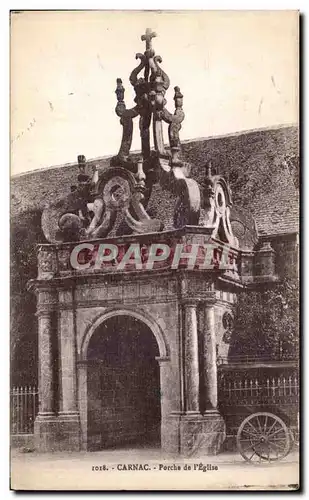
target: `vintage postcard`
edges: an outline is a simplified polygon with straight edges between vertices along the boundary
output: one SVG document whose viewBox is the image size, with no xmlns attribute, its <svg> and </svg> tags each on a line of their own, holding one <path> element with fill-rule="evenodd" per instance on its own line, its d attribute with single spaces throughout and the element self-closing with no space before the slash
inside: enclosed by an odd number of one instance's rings
<svg viewBox="0 0 309 500">
<path fill-rule="evenodd" d="M 25 11 L 11 12 L 11 346 L 10 409 L 11 433 L 11 489 L 22 490 L 299 490 L 299 304 L 298 293 L 299 163 L 298 96 L 299 78 L 299 13 L 295 11 Z"/>
</svg>

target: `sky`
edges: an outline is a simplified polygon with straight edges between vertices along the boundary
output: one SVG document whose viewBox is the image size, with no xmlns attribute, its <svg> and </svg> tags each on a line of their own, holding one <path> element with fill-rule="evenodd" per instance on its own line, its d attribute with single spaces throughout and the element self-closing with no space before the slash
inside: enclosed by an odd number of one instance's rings
<svg viewBox="0 0 309 500">
<path fill-rule="evenodd" d="M 298 123 L 298 13 L 293 11 L 149 11 L 27 11 L 11 15 L 11 174 L 15 175 L 32 170 L 75 162 L 78 154 L 83 154 L 89 159 L 117 153 L 121 142 L 122 128 L 114 111 L 116 103 L 116 77 L 121 77 L 126 90 L 125 101 L 128 108 L 133 106 L 134 91 L 129 82 L 130 71 L 139 64 L 134 55 L 146 49 L 140 37 L 148 26 L 158 34 L 153 40 L 153 47 L 163 60 L 161 65 L 172 82 L 166 96 L 168 110 L 174 112 L 173 89 L 178 84 L 184 97 L 185 118 L 180 135 L 181 140 L 228 134 L 239 131 L 294 123 Z M 132 150 L 141 149 L 137 117 Z"/>
</svg>

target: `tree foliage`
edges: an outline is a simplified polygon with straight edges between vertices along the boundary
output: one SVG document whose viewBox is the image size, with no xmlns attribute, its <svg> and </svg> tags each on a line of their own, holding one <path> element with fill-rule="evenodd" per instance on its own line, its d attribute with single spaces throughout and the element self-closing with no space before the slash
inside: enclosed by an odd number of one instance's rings
<svg viewBox="0 0 309 500">
<path fill-rule="evenodd" d="M 43 241 L 42 237 L 40 224 L 41 214 L 39 211 L 31 211 L 23 214 L 11 222 L 11 272 L 10 276 L 11 286 L 11 330 L 10 334 L 11 344 L 11 381 L 13 385 L 26 384 L 35 384 L 37 376 L 36 354 L 37 348 L 37 323 L 35 315 L 36 309 L 36 298 L 33 293 L 29 292 L 26 287 L 29 279 L 36 277 L 37 269 L 36 243 Z"/>
<path fill-rule="evenodd" d="M 235 308 L 235 322 L 230 355 L 246 355 L 260 357 L 288 359 L 298 358 L 299 352 L 299 284 L 297 279 L 287 279 L 270 287 L 255 291 L 243 292 L 239 295 L 237 304 Z"/>
</svg>

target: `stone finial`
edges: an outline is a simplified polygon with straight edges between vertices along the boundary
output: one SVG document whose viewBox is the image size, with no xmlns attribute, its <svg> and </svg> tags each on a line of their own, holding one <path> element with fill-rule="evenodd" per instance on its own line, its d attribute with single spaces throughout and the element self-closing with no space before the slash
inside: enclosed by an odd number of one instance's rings
<svg viewBox="0 0 309 500">
<path fill-rule="evenodd" d="M 135 91 L 134 107 L 127 109 L 124 100 L 124 91 L 121 79 L 117 79 L 117 105 L 115 110 L 123 129 L 121 145 L 118 153 L 111 161 L 111 165 L 117 165 L 135 172 L 140 191 L 142 183 L 139 179 L 141 175 L 140 166 L 129 156 L 133 137 L 133 119 L 139 116 L 139 123 L 143 164 L 143 171 L 146 177 L 145 183 L 148 190 L 155 179 L 151 177 L 151 171 L 159 167 L 160 175 L 156 177 L 162 185 L 166 186 L 180 198 L 174 213 L 175 228 L 185 225 L 194 225 L 198 223 L 200 211 L 200 193 L 198 184 L 192 178 L 188 179 L 190 170 L 187 163 L 182 160 L 179 134 L 185 115 L 183 109 L 183 96 L 178 86 L 174 87 L 174 97 L 175 109 L 173 113 L 169 112 L 166 106 L 165 94 L 170 85 L 170 79 L 161 66 L 162 60 L 161 55 L 156 55 L 152 47 L 152 39 L 158 35 L 148 27 L 145 33 L 141 36 L 141 40 L 146 42 L 146 49 L 144 53 L 137 53 L 136 58 L 140 62 L 131 72 L 129 80 Z M 168 133 L 170 152 L 165 147 L 163 133 L 163 122 L 168 124 Z M 151 150 L 150 140 L 152 127 L 154 154 Z M 139 75 L 143 70 L 143 76 Z M 145 164 L 149 166 L 144 169 Z"/>
<path fill-rule="evenodd" d="M 158 35 L 154 32 L 153 32 L 151 28 L 147 28 L 145 34 L 142 35 L 141 38 L 142 41 L 146 41 L 146 51 L 152 51 L 152 38 L 156 37 Z"/>
<path fill-rule="evenodd" d="M 89 179 L 89 177 L 86 173 L 86 157 L 83 155 L 78 155 L 77 159 L 78 161 L 79 174 L 77 178 L 77 179 L 80 185 L 82 183 L 87 183 Z"/>
<path fill-rule="evenodd" d="M 182 108 L 183 102 L 183 94 L 181 92 L 179 87 L 177 86 L 174 87 L 175 95 L 174 93 L 175 108 Z"/>
<path fill-rule="evenodd" d="M 77 159 L 78 161 L 79 168 L 82 169 L 80 168 L 85 168 L 86 164 L 86 157 L 83 155 L 78 155 Z"/>
<path fill-rule="evenodd" d="M 207 161 L 209 162 L 206 165 L 206 176 L 209 180 L 212 176 L 212 165 L 211 161 Z"/>
<path fill-rule="evenodd" d="M 125 90 L 122 83 L 122 79 L 121 78 L 117 78 L 116 82 L 117 86 L 115 92 L 117 97 L 117 101 L 119 102 L 123 102 L 124 100 L 124 96 Z"/>
</svg>

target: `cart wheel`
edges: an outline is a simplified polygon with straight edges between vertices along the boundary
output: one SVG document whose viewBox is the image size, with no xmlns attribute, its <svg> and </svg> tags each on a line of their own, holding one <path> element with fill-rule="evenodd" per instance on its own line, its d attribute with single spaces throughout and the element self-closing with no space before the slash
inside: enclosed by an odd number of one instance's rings
<svg viewBox="0 0 309 500">
<path fill-rule="evenodd" d="M 259 464 L 266 461 L 271 462 L 283 459 L 289 453 L 291 440 L 289 430 L 281 418 L 271 413 L 263 412 L 258 412 L 247 417 L 240 426 L 237 433 L 237 446 L 238 450 L 244 459 L 255 464 Z"/>
</svg>

